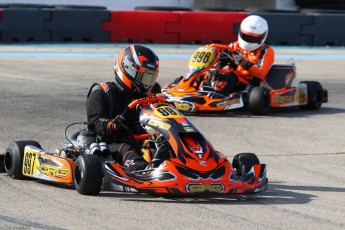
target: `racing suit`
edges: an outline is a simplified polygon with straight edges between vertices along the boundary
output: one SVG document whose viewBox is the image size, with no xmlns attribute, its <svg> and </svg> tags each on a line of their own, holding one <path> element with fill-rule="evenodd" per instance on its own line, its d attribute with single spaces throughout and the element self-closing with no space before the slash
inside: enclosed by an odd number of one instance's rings
<svg viewBox="0 0 345 230">
<path fill-rule="evenodd" d="M 149 164 L 138 152 L 138 150 L 128 136 L 128 133 L 121 131 L 120 127 L 115 118 L 124 112 L 130 102 L 137 98 L 142 97 L 147 95 L 133 95 L 133 93 L 128 90 L 118 88 L 121 87 L 114 82 L 108 82 L 106 83 L 96 83 L 92 85 L 88 94 L 86 105 L 87 117 L 89 129 L 95 131 L 97 135 L 101 136 L 103 141 L 107 143 L 115 161 L 122 165 L 127 169 L 132 170 L 138 170 L 145 169 Z M 130 119 L 132 121 L 138 121 L 138 115 L 133 113 Z"/>
<path fill-rule="evenodd" d="M 229 44 L 230 49 L 229 49 L 231 53 L 239 52 L 243 56 L 244 60 L 241 64 L 237 65 L 232 64 L 233 71 L 226 74 L 220 74 L 213 84 L 214 90 L 223 95 L 229 95 L 230 93 L 242 90 L 247 86 L 238 80 L 238 76 L 243 78 L 249 82 L 253 86 L 259 86 L 261 81 L 265 78 L 271 67 L 274 62 L 274 51 L 268 44 L 264 44 L 259 48 L 253 51 L 249 51 L 241 49 L 238 42 L 234 42 Z"/>
</svg>

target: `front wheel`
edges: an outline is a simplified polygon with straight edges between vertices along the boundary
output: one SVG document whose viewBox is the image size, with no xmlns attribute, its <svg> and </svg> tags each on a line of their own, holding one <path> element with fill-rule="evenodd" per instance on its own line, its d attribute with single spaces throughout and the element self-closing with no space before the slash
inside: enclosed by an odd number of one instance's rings
<svg viewBox="0 0 345 230">
<path fill-rule="evenodd" d="M 19 141 L 11 142 L 7 148 L 5 153 L 4 160 L 4 165 L 5 171 L 8 175 L 14 179 L 23 179 L 24 177 L 23 173 L 22 172 L 23 164 L 24 152 L 25 146 L 30 145 L 34 146 L 38 148 L 42 148 L 38 142 L 30 140 L 26 140 L 24 141 Z"/>
<path fill-rule="evenodd" d="M 307 86 L 308 99 L 308 103 L 305 105 L 299 107 L 302 109 L 316 110 L 320 108 L 323 102 L 323 88 L 319 82 L 315 81 L 303 81 L 299 83 L 302 84 L 306 84 Z"/>
<path fill-rule="evenodd" d="M 268 113 L 270 106 L 270 92 L 267 88 L 261 87 L 255 87 L 250 91 L 249 98 L 249 108 L 252 114 L 257 115 L 264 115 Z"/>
<path fill-rule="evenodd" d="M 233 159 L 232 165 L 234 169 L 236 172 L 237 176 L 242 176 L 248 173 L 252 167 L 252 166 L 256 164 L 260 164 L 260 162 L 256 154 L 252 153 L 240 153 L 236 155 L 235 156 Z"/>
<path fill-rule="evenodd" d="M 87 155 L 82 155 L 78 157 L 75 163 L 73 174 L 73 180 L 75 188 L 80 194 L 85 195 L 98 195 L 101 189 L 103 176 L 102 171 L 102 166 L 99 159 L 96 155 L 92 155 L 86 154 Z"/>
</svg>

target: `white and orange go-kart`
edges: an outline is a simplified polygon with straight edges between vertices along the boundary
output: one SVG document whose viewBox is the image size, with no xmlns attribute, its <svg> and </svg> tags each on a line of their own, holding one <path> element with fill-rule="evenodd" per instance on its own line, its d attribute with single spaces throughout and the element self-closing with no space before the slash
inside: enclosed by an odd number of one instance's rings
<svg viewBox="0 0 345 230">
<path fill-rule="evenodd" d="M 244 91 L 236 92 L 226 96 L 218 94 L 210 87 L 195 87 L 195 83 L 199 77 L 203 75 L 211 78 L 217 75 L 231 71 L 231 69 L 226 69 L 218 68 L 217 62 L 222 52 L 229 49 L 228 45 L 216 44 L 210 44 L 198 48 L 192 55 L 189 62 L 189 69 L 187 73 L 180 78 L 178 82 L 173 82 L 166 84 L 162 87 L 162 93 L 169 102 L 173 102 L 178 110 L 186 113 L 213 112 L 228 111 L 236 109 L 249 109 L 252 114 L 261 115 L 267 114 L 271 108 L 299 107 L 301 109 L 318 110 L 322 104 L 328 101 L 328 95 L 327 90 L 324 90 L 321 84 L 316 81 L 304 81 L 300 82 L 295 86 L 291 85 L 296 76 L 296 68 L 293 61 L 287 64 L 273 64 L 265 80 L 262 81 L 259 87 L 251 87 L 246 79 L 239 77 L 239 81 L 249 86 Z"/>
</svg>

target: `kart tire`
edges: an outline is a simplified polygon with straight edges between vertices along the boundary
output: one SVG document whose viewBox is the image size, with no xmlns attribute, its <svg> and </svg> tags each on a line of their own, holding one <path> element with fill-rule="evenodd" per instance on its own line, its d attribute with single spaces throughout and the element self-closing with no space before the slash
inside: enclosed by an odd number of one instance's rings
<svg viewBox="0 0 345 230">
<path fill-rule="evenodd" d="M 270 106 L 270 92 L 267 88 L 261 87 L 255 87 L 250 91 L 249 98 L 249 108 L 250 110 L 253 115 L 264 115 L 268 113 Z"/>
<path fill-rule="evenodd" d="M 101 189 L 103 176 L 102 171 L 102 166 L 98 157 L 95 155 L 86 154 L 88 155 L 82 155 L 78 157 L 75 163 L 73 174 L 73 181 L 75 188 L 80 194 L 85 195 L 98 195 Z"/>
<path fill-rule="evenodd" d="M 315 81 L 303 81 L 299 83 L 301 84 L 303 83 L 307 85 L 308 101 L 309 102 L 305 105 L 299 107 L 302 109 L 315 110 L 318 110 L 321 106 L 323 102 L 323 88 L 321 84 L 319 82 Z"/>
<path fill-rule="evenodd" d="M 4 156 L 6 155 L 0 155 L 0 173 L 5 173 L 6 171 L 5 172 L 4 160 Z"/>
<path fill-rule="evenodd" d="M 237 173 L 237 176 L 243 176 L 247 173 L 249 172 L 253 165 L 258 164 L 260 164 L 260 162 L 256 154 L 252 153 L 240 153 L 236 155 L 235 155 L 234 159 L 233 157 L 232 165 L 234 169 Z"/>
<path fill-rule="evenodd" d="M 26 145 L 31 145 L 41 149 L 41 147 L 39 143 L 35 141 L 29 140 L 26 140 L 22 141 L 15 141 L 10 143 L 6 150 L 4 158 L 4 165 L 5 171 L 8 175 L 14 179 L 22 179 L 25 177 L 22 173 L 23 160 L 24 156 L 24 150 Z"/>
</svg>

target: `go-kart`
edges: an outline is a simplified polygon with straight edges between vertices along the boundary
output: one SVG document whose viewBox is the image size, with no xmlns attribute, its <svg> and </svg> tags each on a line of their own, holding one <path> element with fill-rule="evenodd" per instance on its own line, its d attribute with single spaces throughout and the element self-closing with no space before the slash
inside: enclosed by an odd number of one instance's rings
<svg viewBox="0 0 345 230">
<path fill-rule="evenodd" d="M 172 82 L 165 84 L 162 88 L 162 93 L 167 100 L 174 103 L 177 109 L 184 113 L 212 112 L 227 111 L 237 109 L 249 109 L 252 114 L 261 115 L 267 114 L 270 108 L 297 107 L 301 109 L 307 109 L 316 110 L 320 108 L 322 104 L 328 101 L 328 95 L 327 90 L 324 90 L 321 84 L 316 81 L 303 81 L 292 87 L 292 83 L 296 75 L 296 69 L 295 64 L 292 60 L 287 64 L 273 64 L 264 81 L 262 79 L 259 87 L 252 87 L 246 79 L 238 76 L 240 82 L 247 86 L 244 90 L 226 95 L 222 95 L 218 93 L 211 87 L 200 87 L 198 81 L 202 76 L 211 80 L 221 74 L 225 74 L 234 69 L 230 68 L 220 68 L 218 61 L 221 55 L 228 55 L 230 61 L 234 61 L 229 53 L 229 46 L 220 44 L 210 44 L 199 48 L 194 52 L 189 61 L 189 70 L 186 75 Z"/>
<path fill-rule="evenodd" d="M 29 140 L 25 141 L 15 141 L 10 143 L 5 153 L 4 164 L 6 173 L 14 179 L 21 179 L 27 177 L 71 185 L 81 194 L 88 195 L 98 195 L 101 189 L 125 192 L 134 192 L 161 195 L 212 195 L 254 193 L 266 191 L 268 182 L 266 175 L 266 164 L 261 164 L 255 153 L 239 153 L 233 158 L 232 165 L 225 155 L 215 150 L 209 142 L 188 119 L 171 104 L 166 102 L 164 98 L 156 96 L 134 100 L 128 107 L 128 111 L 134 111 L 139 113 L 139 123 L 145 132 L 140 134 L 128 131 L 128 135 L 142 153 L 144 158 L 151 164 L 144 170 L 130 171 L 111 159 L 112 155 L 107 148 L 106 143 L 97 143 L 98 137 L 86 127 L 69 136 L 65 133 L 69 144 L 53 153 L 46 152 L 38 142 Z M 162 158 L 168 154 L 169 158 Z"/>
</svg>

